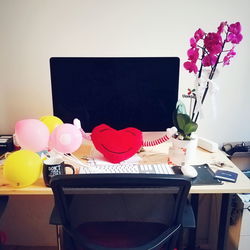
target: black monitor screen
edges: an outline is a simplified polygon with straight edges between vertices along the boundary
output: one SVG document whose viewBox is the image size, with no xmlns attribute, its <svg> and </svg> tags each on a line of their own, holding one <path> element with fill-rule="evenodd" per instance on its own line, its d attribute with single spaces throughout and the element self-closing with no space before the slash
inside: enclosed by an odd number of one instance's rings
<svg viewBox="0 0 250 250">
<path fill-rule="evenodd" d="M 172 116 L 178 97 L 179 67 L 179 58 L 175 57 L 132 57 L 86 58 L 61 58 L 55 57 L 50 59 L 50 64 L 52 88 L 53 107 L 54 115 L 62 119 L 64 123 L 72 123 L 74 118 L 79 119 L 85 132 L 91 132 L 94 127 L 102 123 L 104 123 L 116 129 L 122 129 L 128 127 L 135 127 L 143 131 L 163 131 L 167 128 L 173 126 L 172 120 Z"/>
</svg>

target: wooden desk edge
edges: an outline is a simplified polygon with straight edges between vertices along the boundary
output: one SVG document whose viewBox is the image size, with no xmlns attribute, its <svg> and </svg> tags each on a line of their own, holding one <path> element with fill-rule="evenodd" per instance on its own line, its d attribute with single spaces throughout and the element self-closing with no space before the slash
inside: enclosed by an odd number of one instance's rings
<svg viewBox="0 0 250 250">
<path fill-rule="evenodd" d="M 217 194 L 232 193 L 230 194 L 239 193 L 250 193 L 250 188 L 237 188 L 237 190 L 233 188 L 230 191 L 228 188 L 218 187 L 218 185 L 206 185 L 205 188 L 204 188 L 200 186 L 192 186 L 190 190 L 190 194 Z M 0 192 L 0 196 L 3 195 L 14 195 L 12 196 L 19 195 L 25 195 L 29 196 L 30 195 L 53 195 L 53 193 L 51 189 L 46 187 L 32 188 L 32 186 L 29 188 L 18 188 L 20 189 L 15 188 L 1 189 Z"/>
<path fill-rule="evenodd" d="M 197 156 L 198 161 L 193 164 L 198 164 L 203 161 L 205 163 L 210 163 L 213 161 L 219 160 L 231 165 L 233 167 L 227 169 L 238 172 L 238 178 L 236 183 L 232 183 L 226 182 L 222 185 L 216 185 L 192 186 L 190 190 L 190 194 L 201 194 L 201 193 L 205 194 L 228 193 L 250 193 L 250 180 L 227 158 L 223 152 L 219 151 L 215 153 L 210 153 L 199 148 L 197 150 L 198 158 Z M 24 188 L 17 188 L 13 187 L 9 184 L 7 182 L 4 178 L 1 172 L 2 169 L 0 167 L 0 195 L 53 195 L 52 190 L 44 185 L 43 179 L 41 176 L 34 184 Z"/>
</svg>

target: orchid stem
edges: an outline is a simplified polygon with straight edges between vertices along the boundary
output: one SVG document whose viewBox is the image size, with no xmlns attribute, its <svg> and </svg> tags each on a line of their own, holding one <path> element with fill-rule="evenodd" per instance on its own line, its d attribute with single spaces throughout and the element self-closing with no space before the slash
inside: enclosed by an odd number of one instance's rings
<svg viewBox="0 0 250 250">
<path fill-rule="evenodd" d="M 203 48 L 202 58 L 201 60 L 201 64 L 198 76 L 199 79 L 201 76 L 203 66 L 202 61 L 203 57 L 204 59 L 205 53 L 205 48 Z M 197 103 L 197 96 L 195 96 L 195 100 L 192 112 L 192 116 L 191 120 L 193 120 L 195 115 L 195 110 Z"/>
<path fill-rule="evenodd" d="M 213 80 L 212 79 L 216 70 L 216 68 L 219 62 L 220 57 L 223 51 L 227 38 L 228 31 L 226 34 L 226 37 L 223 43 L 221 52 L 218 56 L 215 64 L 212 68 L 208 78 L 209 80 Z M 197 112 L 195 119 L 194 120 L 195 113 L 194 111 L 197 104 L 197 99 L 195 99 L 195 101 L 192 114 L 192 121 L 197 122 L 197 120 L 199 116 L 200 112 Z M 202 97 L 201 104 L 201 105 L 203 104 L 209 88 L 209 82 L 207 82 L 207 85 Z M 198 78 L 202 77 L 201 76 L 202 66 L 203 66 L 201 63 L 201 69 L 200 67 Z M 203 49 L 203 54 L 202 56 L 203 58 L 205 53 Z"/>
</svg>

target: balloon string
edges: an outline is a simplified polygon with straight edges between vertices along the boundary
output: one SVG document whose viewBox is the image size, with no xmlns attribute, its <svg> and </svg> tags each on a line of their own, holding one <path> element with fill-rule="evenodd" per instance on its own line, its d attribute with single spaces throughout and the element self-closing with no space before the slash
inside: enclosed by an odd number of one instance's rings
<svg viewBox="0 0 250 250">
<path fill-rule="evenodd" d="M 81 133 L 83 138 L 87 140 L 91 140 L 91 136 L 85 133 L 83 129 L 81 128 L 80 127 L 80 131 Z"/>
</svg>

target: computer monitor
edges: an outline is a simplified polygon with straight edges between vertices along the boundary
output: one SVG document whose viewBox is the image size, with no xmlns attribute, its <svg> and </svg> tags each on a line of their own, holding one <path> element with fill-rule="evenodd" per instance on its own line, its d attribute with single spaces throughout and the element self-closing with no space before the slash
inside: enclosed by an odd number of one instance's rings
<svg viewBox="0 0 250 250">
<path fill-rule="evenodd" d="M 53 107 L 54 115 L 62 119 L 64 123 L 72 123 L 74 118 L 79 119 L 85 132 L 91 132 L 94 127 L 100 124 L 104 123 L 118 130 L 128 127 L 135 127 L 143 131 L 164 131 L 169 127 L 173 126 L 172 119 L 172 114 L 175 108 L 178 97 L 179 73 L 179 58 L 175 57 L 73 57 L 52 57 L 50 61 Z"/>
</svg>

